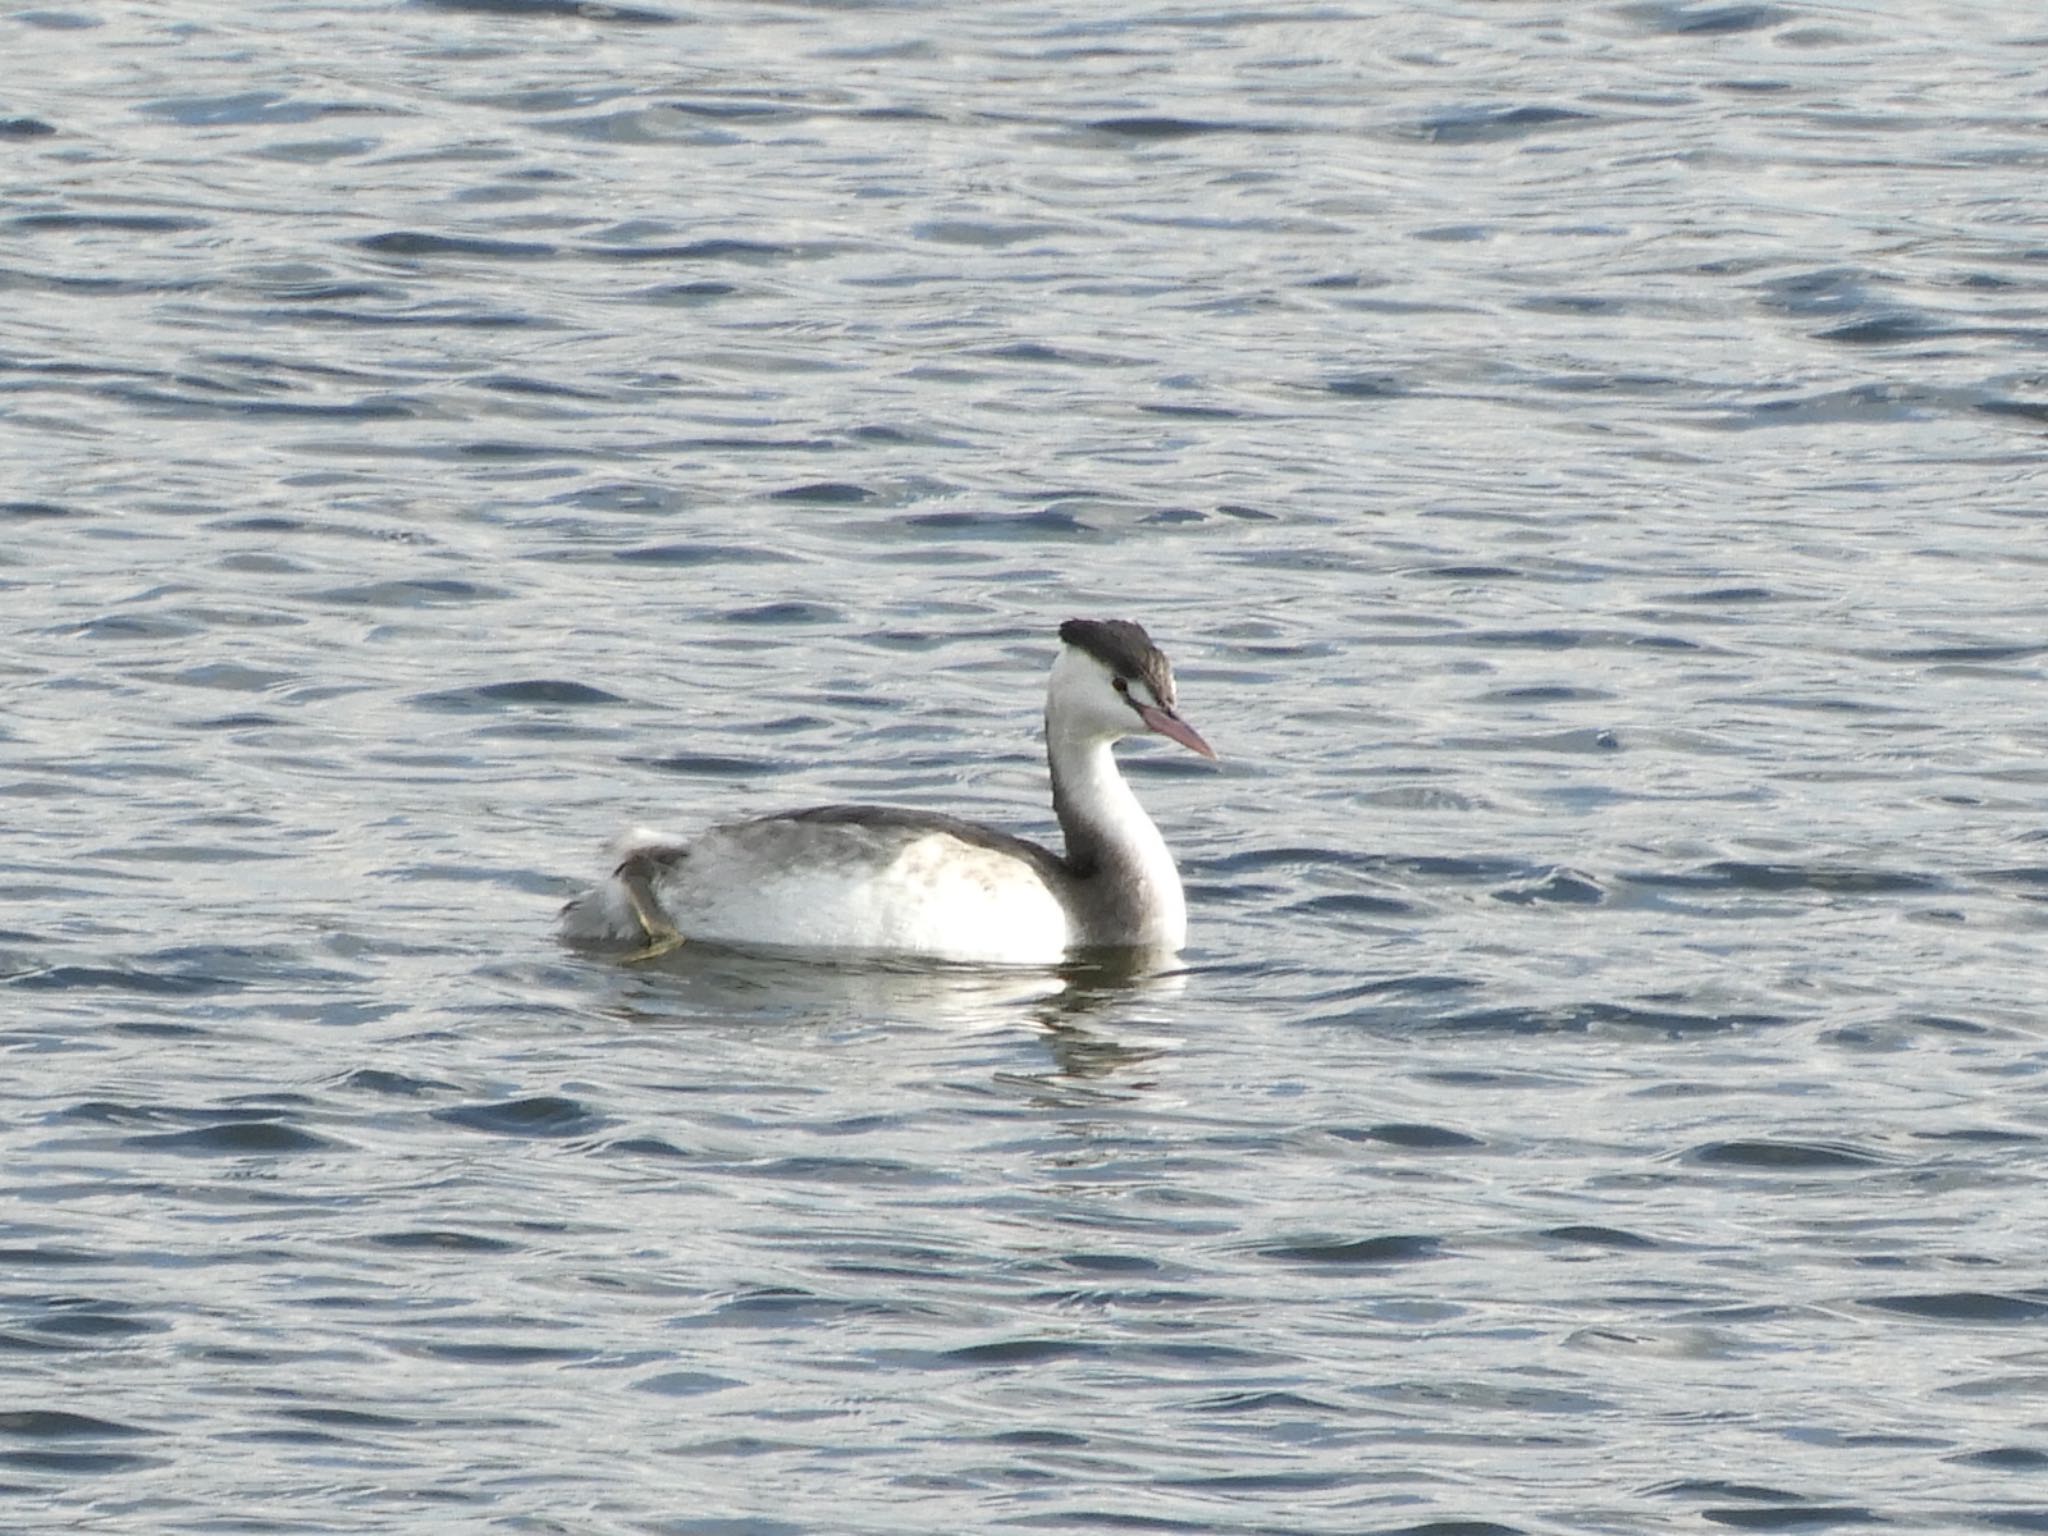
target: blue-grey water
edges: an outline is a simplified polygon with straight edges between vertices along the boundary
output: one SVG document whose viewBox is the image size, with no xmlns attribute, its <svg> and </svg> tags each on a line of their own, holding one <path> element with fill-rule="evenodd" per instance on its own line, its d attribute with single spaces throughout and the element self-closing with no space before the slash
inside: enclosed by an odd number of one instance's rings
<svg viewBox="0 0 2048 1536">
<path fill-rule="evenodd" d="M 0 14 L 0 1518 L 6 1531 L 646 1533 L 2048 1531 L 2048 25 L 2036 4 L 988 4 L 507 0 L 170 6 L 58 0 Z M 1194 929 L 1183 972 L 1151 978 L 813 966 L 693 950 L 648 967 L 564 950 L 550 924 L 614 831 L 850 798 L 933 806 L 1052 836 L 1035 733 L 1053 626 L 1072 613 L 1141 618 L 1177 659 L 1184 706 L 1224 762 L 1133 743 L 1128 770 L 1183 860 Z"/>
</svg>

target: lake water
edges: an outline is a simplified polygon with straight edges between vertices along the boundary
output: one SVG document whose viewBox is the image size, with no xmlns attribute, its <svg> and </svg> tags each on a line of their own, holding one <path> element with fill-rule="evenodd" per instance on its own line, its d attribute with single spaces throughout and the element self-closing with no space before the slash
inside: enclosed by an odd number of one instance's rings
<svg viewBox="0 0 2048 1536">
<path fill-rule="evenodd" d="M 944 1533 L 997 1530 L 1341 1533 L 2048 1531 L 2048 134 L 2048 24 L 2033 4 L 1005 5 L 422 3 L 164 7 L 60 0 L 0 16 L 0 1045 L 0 1528 L 107 1532 Z M 1127 770 L 1182 859 L 1193 919 L 1184 971 L 1148 977 L 833 967 L 690 950 L 648 967 L 564 950 L 550 926 L 613 832 L 841 799 L 907 802 L 1052 836 L 1036 730 L 1054 626 L 1070 613 L 1140 618 L 1176 659 L 1184 707 L 1223 762 L 1134 742 Z"/>
</svg>

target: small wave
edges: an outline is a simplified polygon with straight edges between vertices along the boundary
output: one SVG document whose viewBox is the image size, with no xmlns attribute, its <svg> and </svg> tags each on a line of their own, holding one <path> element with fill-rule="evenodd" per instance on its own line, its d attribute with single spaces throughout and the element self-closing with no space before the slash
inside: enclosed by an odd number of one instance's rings
<svg viewBox="0 0 2048 1536">
<path fill-rule="evenodd" d="M 1874 346 L 1903 342 L 1916 342 L 1948 334 L 1948 328 L 1923 315 L 1911 312 L 1895 312 L 1856 321 L 1816 333 L 1815 339 L 1849 345 Z"/>
<path fill-rule="evenodd" d="M 1791 19 L 1792 13 L 1781 7 L 1768 4 L 1738 4 L 1700 7 L 1674 3 L 1638 3 L 1622 7 L 1620 13 L 1648 31 L 1683 36 L 1726 35 L 1775 27 Z"/>
<path fill-rule="evenodd" d="M 360 248 L 380 255 L 410 257 L 477 256 L 500 260 L 530 260 L 551 258 L 559 254 L 559 248 L 548 243 L 451 236 L 417 231 L 399 230 L 362 238 L 356 242 Z"/>
<path fill-rule="evenodd" d="M 1632 883 L 1648 887 L 1685 888 L 1715 888 L 1776 893 L 1807 891 L 1852 895 L 1920 894 L 1948 889 L 1947 882 L 1933 876 L 1913 871 L 1819 865 L 1799 865 L 1722 860 L 1682 873 L 1646 873 L 1629 876 Z"/>
<path fill-rule="evenodd" d="M 1486 1144 L 1478 1137 L 1436 1125 L 1409 1123 L 1387 1123 L 1359 1129 L 1344 1127 L 1335 1128 L 1329 1133 L 1345 1141 L 1380 1143 L 1414 1150 L 1469 1150 L 1481 1148 Z"/>
<path fill-rule="evenodd" d="M 456 604 L 503 599 L 507 594 L 503 589 L 454 578 L 404 578 L 326 589 L 308 594 L 309 599 L 316 602 L 365 607 L 419 608 L 439 604 Z"/>
<path fill-rule="evenodd" d="M 416 695 L 409 702 L 416 707 L 442 713 L 467 713 L 490 712 L 526 706 L 558 708 L 604 707 L 626 703 L 622 697 L 593 686 L 569 680 L 540 678 L 489 684 Z"/>
<path fill-rule="evenodd" d="M 1131 115 L 1092 120 L 1085 125 L 1090 131 L 1114 137 L 1143 142 L 1162 142 L 1193 138 L 1214 134 L 1249 134 L 1266 135 L 1286 133 L 1292 130 L 1278 124 L 1241 122 L 1187 118 L 1163 115 Z"/>
<path fill-rule="evenodd" d="M 327 1149 L 334 1144 L 326 1139 L 276 1120 L 237 1120 L 187 1130 L 129 1137 L 123 1145 L 142 1150 L 209 1156 L 288 1155 Z"/>
<path fill-rule="evenodd" d="M 540 1139 L 555 1139 L 587 1135 L 603 1128 L 609 1121 L 576 1100 L 554 1095 L 540 1095 L 511 1100 L 478 1103 L 435 1110 L 434 1118 L 448 1124 L 496 1135 Z"/>
<path fill-rule="evenodd" d="M 1862 1305 L 1881 1311 L 1945 1322 L 2000 1324 L 2033 1323 L 2048 1319 L 2048 1292 L 2005 1293 L 1957 1291 L 1936 1293 L 1867 1296 L 1859 1298 Z"/>
<path fill-rule="evenodd" d="M 5 977 L 0 985 L 35 991 L 112 990 L 176 997 L 204 996 L 241 991 L 247 983 L 237 979 L 196 972 L 156 972 L 138 969 L 79 965 L 61 965 Z"/>
<path fill-rule="evenodd" d="M 796 558 L 785 553 L 746 545 L 699 542 L 681 542 L 637 547 L 614 551 L 611 558 L 624 563 L 686 568 L 726 564 L 758 564 L 787 563 Z"/>
<path fill-rule="evenodd" d="M 766 265 L 823 254 L 822 250 L 790 244 L 733 238 L 713 238 L 679 244 L 657 245 L 613 245 L 588 248 L 582 253 L 600 259 L 618 261 L 702 262 L 733 262 L 751 265 Z"/>
<path fill-rule="evenodd" d="M 449 1229 L 406 1229 L 397 1231 L 371 1234 L 366 1240 L 374 1246 L 405 1252 L 431 1252 L 470 1255 L 518 1252 L 523 1245 L 506 1240 Z"/>
<path fill-rule="evenodd" d="M 1804 1172 L 1861 1169 L 1885 1166 L 1887 1159 L 1847 1144 L 1764 1139 L 1741 1139 L 1706 1143 L 1692 1149 L 1686 1159 L 1701 1165 L 1779 1172 Z"/>
<path fill-rule="evenodd" d="M 475 1343 L 440 1341 L 430 1341 L 414 1346 L 420 1354 L 436 1359 L 458 1363 L 511 1366 L 537 1365 L 585 1361 L 591 1358 L 593 1350 L 574 1347 L 493 1342 Z"/>
<path fill-rule="evenodd" d="M 620 27 L 675 27 L 683 18 L 665 10 L 654 10 L 648 6 L 615 6 L 603 0 L 411 0 L 426 10 L 455 10 L 479 16 L 531 16 L 540 20 L 592 20 Z"/>
<path fill-rule="evenodd" d="M 0 1266 L 55 1267 L 97 1266 L 108 1262 L 109 1256 L 103 1252 L 60 1245 L 45 1244 L 25 1247 L 0 1247 Z"/>
<path fill-rule="evenodd" d="M 2030 422 L 2048 424 L 2048 403 L 1999 398 L 1977 402 L 1974 408 L 1981 413 L 2018 419 Z"/>
<path fill-rule="evenodd" d="M 939 1353 L 933 1358 L 940 1364 L 971 1366 L 1000 1365 L 1037 1365 L 1059 1360 L 1098 1357 L 1108 1353 L 1107 1347 L 1094 1342 L 1067 1338 L 1024 1338 L 964 1346 Z"/>
<path fill-rule="evenodd" d="M 700 1371 L 666 1371 L 634 1382 L 634 1389 L 667 1397 L 689 1397 L 727 1390 L 744 1385 L 739 1379 Z"/>
<path fill-rule="evenodd" d="M 1627 1230 L 1595 1225 L 1566 1225 L 1542 1230 L 1538 1235 L 1551 1241 L 1606 1248 L 1636 1250 L 1654 1249 L 1662 1246 L 1654 1240 Z"/>
<path fill-rule="evenodd" d="M 793 764 L 771 759 L 712 753 L 678 753 L 658 758 L 628 759 L 660 771 L 689 776 L 728 779 L 751 779 L 791 771 Z"/>
<path fill-rule="evenodd" d="M 840 609 L 825 604 L 800 601 L 783 601 L 728 610 L 720 616 L 722 622 L 741 625 L 771 627 L 843 623 L 846 616 Z"/>
<path fill-rule="evenodd" d="M 1557 869 L 1536 878 L 1489 892 L 1493 900 L 1513 905 L 1562 904 L 1572 906 L 1597 906 L 1607 899 L 1606 893 L 1593 877 L 1574 871 Z"/>
<path fill-rule="evenodd" d="M 1315 896 L 1292 903 L 1286 910 L 1293 916 L 1337 916 L 1396 917 L 1412 915 L 1419 909 L 1414 903 L 1396 898 L 1371 895 L 1366 893 L 1348 892 Z"/>
<path fill-rule="evenodd" d="M 1322 1266 L 1357 1267 L 1376 1267 L 1425 1261 L 1443 1256 L 1441 1239 L 1424 1235 L 1384 1235 L 1349 1240 L 1292 1243 L 1263 1247 L 1256 1250 L 1259 1257 L 1286 1262 Z"/>
<path fill-rule="evenodd" d="M 19 215 L 10 221 L 11 227 L 28 232 L 53 231 L 103 230 L 127 234 L 181 233 L 200 231 L 210 227 L 208 221 L 187 216 L 97 213 L 50 212 Z"/>
<path fill-rule="evenodd" d="M 1948 1459 L 1958 1464 L 1980 1467 L 1996 1471 L 2023 1472 L 2040 1472 L 2048 1469 L 2048 1452 L 2034 1447 L 2018 1446 L 2002 1446 L 1979 1451 L 1958 1454 Z"/>
<path fill-rule="evenodd" d="M 1355 399 L 1385 399 L 1398 398 L 1408 392 L 1400 380 L 1390 375 L 1374 374 L 1351 374 L 1330 379 L 1322 386 L 1327 392 L 1340 398 Z"/>
<path fill-rule="evenodd" d="M 411 1098 L 437 1092 L 452 1091 L 454 1085 L 438 1080 L 419 1078 L 381 1069 L 358 1069 L 340 1081 L 344 1088 L 390 1096 Z"/>
<path fill-rule="evenodd" d="M 68 1479 L 99 1477 L 163 1464 L 163 1458 L 122 1452 L 104 1451 L 87 1452 L 36 1447 L 25 1449 L 0 1449 L 0 1465 L 31 1471 L 47 1473 Z"/>
<path fill-rule="evenodd" d="M 790 487 L 770 493 L 769 500 L 821 506 L 849 506 L 862 504 L 876 499 L 876 493 L 866 487 L 845 482 L 827 481 Z"/>
<path fill-rule="evenodd" d="M 62 1410 L 0 1410 L 0 1435 L 19 1438 L 41 1440 L 91 1438 L 117 1438 L 147 1436 L 156 1432 L 138 1426 Z"/>
<path fill-rule="evenodd" d="M 1520 139 L 1553 128 L 1595 121 L 1592 113 L 1567 108 L 1533 105 L 1510 107 L 1490 106 L 1444 112 L 1423 120 L 1418 126 L 1419 135 L 1436 144 L 1471 144 Z"/>
<path fill-rule="evenodd" d="M 1668 1037 L 1730 1032 L 1740 1029 L 1781 1025 L 1786 1018 L 1773 1014 L 1743 1013 L 1722 1014 L 1611 1003 L 1583 1003 L 1540 1007 L 1508 1006 L 1468 1011 L 1433 1022 L 1429 1027 L 1454 1033 L 1505 1033 L 1510 1034 L 1589 1033 L 1603 1028 L 1642 1031 Z"/>
<path fill-rule="evenodd" d="M 623 1139 L 609 1143 L 605 1149 L 609 1152 L 638 1156 L 668 1159 L 688 1159 L 692 1154 L 668 1140 L 657 1136 L 642 1136 Z"/>
</svg>

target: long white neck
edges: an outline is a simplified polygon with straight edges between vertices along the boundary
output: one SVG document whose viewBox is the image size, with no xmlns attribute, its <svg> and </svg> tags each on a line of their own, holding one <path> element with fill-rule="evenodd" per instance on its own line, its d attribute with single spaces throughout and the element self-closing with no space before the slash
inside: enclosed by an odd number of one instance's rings
<svg viewBox="0 0 2048 1536">
<path fill-rule="evenodd" d="M 1048 717 L 1047 742 L 1054 809 L 1065 836 L 1067 865 L 1086 892 L 1094 943 L 1181 947 L 1186 937 L 1186 907 L 1178 871 L 1165 841 L 1120 773 L 1108 738 L 1076 729 L 1059 729 Z"/>
</svg>

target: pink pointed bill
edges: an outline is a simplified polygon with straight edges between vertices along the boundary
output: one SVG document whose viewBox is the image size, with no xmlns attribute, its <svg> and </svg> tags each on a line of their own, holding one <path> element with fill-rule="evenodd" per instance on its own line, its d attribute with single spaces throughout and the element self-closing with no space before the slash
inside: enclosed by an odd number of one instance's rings
<svg viewBox="0 0 2048 1536">
<path fill-rule="evenodd" d="M 1194 729 L 1172 712 L 1152 705 L 1138 705 L 1138 711 L 1142 720 L 1150 730 L 1165 736 L 1209 759 L 1216 760 L 1217 754 Z"/>
</svg>

